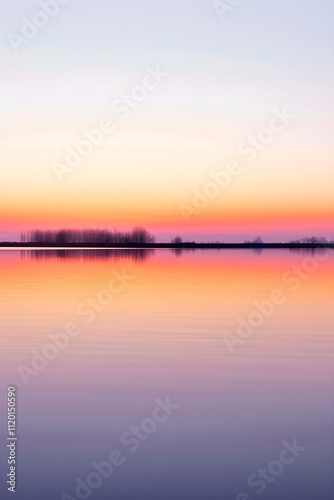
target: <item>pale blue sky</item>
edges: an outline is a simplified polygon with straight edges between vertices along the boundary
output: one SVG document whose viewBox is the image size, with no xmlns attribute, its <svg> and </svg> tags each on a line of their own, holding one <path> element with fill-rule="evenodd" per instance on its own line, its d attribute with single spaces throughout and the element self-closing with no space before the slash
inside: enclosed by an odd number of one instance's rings
<svg viewBox="0 0 334 500">
<path fill-rule="evenodd" d="M 159 185 L 159 174 L 167 188 L 172 185 L 179 202 L 186 201 L 190 190 L 204 182 L 207 173 L 235 154 L 236 147 L 246 136 L 264 126 L 272 109 L 286 106 L 298 115 L 298 120 L 278 151 L 273 151 L 273 177 L 283 175 L 278 184 L 290 185 L 293 178 L 298 182 L 306 171 L 305 193 L 314 188 L 326 198 L 333 175 L 331 158 L 333 154 L 333 33 L 334 3 L 329 0 L 246 0 L 221 22 L 210 0 L 72 0 L 16 55 L 6 37 L 10 31 L 19 33 L 24 15 L 30 19 L 40 7 L 36 0 L 1 0 L 2 119 L 8 131 L 4 145 L 9 168 L 2 174 L 6 191 L 13 190 L 16 183 L 42 191 L 52 190 L 54 181 L 49 166 L 50 162 L 61 155 L 65 144 L 74 142 L 81 127 L 93 127 L 97 120 L 108 115 L 111 101 L 141 81 L 147 66 L 159 65 L 171 74 L 169 78 L 121 132 L 124 141 L 141 137 L 147 151 L 153 151 L 157 144 L 163 144 L 163 156 L 180 159 L 163 174 L 166 165 L 158 165 L 156 169 L 145 160 L 142 165 L 131 165 L 130 159 L 126 160 L 128 178 L 133 178 L 141 190 L 140 178 L 149 176 L 152 187 Z M 75 179 L 69 181 L 69 189 L 86 184 L 98 187 L 96 178 L 88 177 L 98 170 L 101 187 L 107 182 L 107 171 L 93 162 Z M 254 165 L 251 182 L 246 175 L 241 182 L 257 185 L 263 181 L 263 169 Z M 15 150 L 23 151 L 28 164 L 21 164 Z M 100 164 L 113 155 L 109 146 Z M 38 143 L 44 144 L 46 149 L 37 154 Z M 296 171 L 291 174 L 291 157 Z"/>
</svg>

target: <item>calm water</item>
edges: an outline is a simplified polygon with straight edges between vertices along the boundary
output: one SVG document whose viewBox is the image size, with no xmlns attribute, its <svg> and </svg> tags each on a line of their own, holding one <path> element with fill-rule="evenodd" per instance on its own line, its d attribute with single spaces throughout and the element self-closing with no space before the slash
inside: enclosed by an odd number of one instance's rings
<svg viewBox="0 0 334 500">
<path fill-rule="evenodd" d="M 332 500 L 334 496 L 334 346 L 333 338 L 334 258 L 328 254 L 266 250 L 260 253 L 249 250 L 198 251 L 174 252 L 169 250 L 143 251 L 91 251 L 0 251 L 1 281 L 1 415 L 6 415 L 6 386 L 16 384 L 18 396 L 18 471 L 17 500 L 43 499 L 82 498 L 117 500 L 226 500 L 261 498 L 265 500 Z M 85 480 L 95 470 L 91 462 L 105 462 L 114 450 L 119 451 L 110 477 L 103 479 L 97 474 L 90 476 L 92 487 L 75 493 L 76 477 Z M 6 419 L 2 417 L 1 470 L 7 472 Z M 301 450 L 283 455 L 290 464 L 278 462 L 286 441 L 292 445 L 294 438 Z M 32 368 L 35 351 L 46 353 L 51 359 Z M 254 303 L 267 301 L 272 295 L 278 299 L 276 304 L 266 304 L 265 314 L 259 312 Z M 12 498 L 1 476 L 1 498 Z M 160 404 L 169 396 L 172 410 L 164 410 Z M 241 320 L 249 323 L 239 334 L 235 331 Z M 266 480 L 259 478 L 258 468 L 267 470 Z M 46 346 L 57 338 L 63 348 Z M 133 435 L 139 425 L 140 438 Z M 247 480 L 253 474 L 253 487 Z M 63 335 L 66 327 L 72 335 Z"/>
</svg>

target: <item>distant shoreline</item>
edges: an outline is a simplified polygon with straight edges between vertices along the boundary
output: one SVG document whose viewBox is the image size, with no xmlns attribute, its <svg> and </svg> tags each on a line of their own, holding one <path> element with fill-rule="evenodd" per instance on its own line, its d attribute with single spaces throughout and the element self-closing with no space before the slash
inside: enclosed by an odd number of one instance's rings
<svg viewBox="0 0 334 500">
<path fill-rule="evenodd" d="M 264 249 L 269 248 L 278 249 L 282 248 L 293 249 L 303 249 L 334 248 L 334 243 L 198 243 L 186 242 L 178 244 L 170 243 L 133 244 L 129 245 L 113 245 L 113 246 L 94 244 L 81 244 L 61 245 L 47 244 L 43 243 L 39 244 L 33 243 L 9 242 L 0 242 L 0 248 L 44 249 L 55 249 L 59 250 L 66 249 Z"/>
</svg>

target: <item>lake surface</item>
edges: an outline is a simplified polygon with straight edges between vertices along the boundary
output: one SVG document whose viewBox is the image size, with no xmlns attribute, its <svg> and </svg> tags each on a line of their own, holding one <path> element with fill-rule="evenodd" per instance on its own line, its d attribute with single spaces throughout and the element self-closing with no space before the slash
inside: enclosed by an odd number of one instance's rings
<svg viewBox="0 0 334 500">
<path fill-rule="evenodd" d="M 7 385 L 17 386 L 17 500 L 88 498 L 100 500 L 228 500 L 261 498 L 265 500 L 333 500 L 334 494 L 334 251 L 240 250 L 173 251 L 169 250 L 93 250 L 39 251 L 1 250 L 0 255 L 1 279 L 1 415 L 6 415 Z M 7 472 L 6 419 L 2 417 L 1 434 L 1 470 Z M 1 498 L 11 497 L 1 476 Z"/>
</svg>

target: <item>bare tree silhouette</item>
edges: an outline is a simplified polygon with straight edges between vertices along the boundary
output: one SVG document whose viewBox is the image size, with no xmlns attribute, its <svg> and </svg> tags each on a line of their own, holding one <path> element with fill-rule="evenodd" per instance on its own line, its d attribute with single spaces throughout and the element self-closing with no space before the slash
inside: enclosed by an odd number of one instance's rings
<svg viewBox="0 0 334 500">
<path fill-rule="evenodd" d="M 77 230 L 79 229 L 43 230 L 34 230 L 26 232 L 21 232 L 21 242 L 25 243 L 52 244 L 57 245 L 86 244 L 106 245 L 135 244 L 150 244 L 155 243 L 155 237 L 145 229 L 140 227 L 136 227 L 129 232 L 124 232 L 115 230 L 112 232 L 106 229 L 101 230 L 91 229 Z"/>
<path fill-rule="evenodd" d="M 305 237 L 299 240 L 290 241 L 290 243 L 295 244 L 325 244 L 332 243 L 324 237 L 320 237 L 312 236 L 310 237 Z"/>
<path fill-rule="evenodd" d="M 262 238 L 259 236 L 258 236 L 252 241 L 248 240 L 244 241 L 244 244 L 250 245 L 251 244 L 262 244 L 263 242 Z"/>
<path fill-rule="evenodd" d="M 182 244 L 183 242 L 183 241 L 182 237 L 178 235 L 179 236 L 174 237 L 171 241 L 172 244 Z"/>
<path fill-rule="evenodd" d="M 257 236 L 253 241 L 252 243 L 255 244 L 262 244 L 263 242 L 262 238 L 259 236 Z"/>
</svg>

